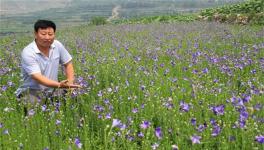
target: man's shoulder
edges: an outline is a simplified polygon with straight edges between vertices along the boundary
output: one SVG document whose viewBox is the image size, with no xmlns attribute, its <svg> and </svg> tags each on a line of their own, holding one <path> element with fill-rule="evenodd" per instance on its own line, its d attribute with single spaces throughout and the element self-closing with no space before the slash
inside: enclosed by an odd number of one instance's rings
<svg viewBox="0 0 264 150">
<path fill-rule="evenodd" d="M 62 43 L 60 41 L 56 40 L 54 40 L 53 44 L 54 46 L 58 46 L 61 47 L 62 45 Z"/>
<path fill-rule="evenodd" d="M 52 47 L 56 50 L 60 51 L 65 52 L 65 49 L 67 51 L 63 44 L 59 41 L 58 40 L 54 40 L 53 45 L 52 43 Z"/>
<path fill-rule="evenodd" d="M 34 42 L 32 42 L 26 46 L 22 51 L 22 54 L 25 54 L 23 55 L 28 54 L 32 54 L 32 50 L 34 50 Z"/>
<path fill-rule="evenodd" d="M 33 40 L 31 43 L 30 43 L 26 46 L 25 46 L 23 50 L 31 49 L 34 48 L 34 44 L 35 44 Z"/>
</svg>

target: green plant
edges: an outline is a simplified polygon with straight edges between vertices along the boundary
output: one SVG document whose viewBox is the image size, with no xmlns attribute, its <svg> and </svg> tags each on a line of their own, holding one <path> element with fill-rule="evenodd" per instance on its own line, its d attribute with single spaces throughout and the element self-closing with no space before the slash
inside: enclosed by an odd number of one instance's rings
<svg viewBox="0 0 264 150">
<path fill-rule="evenodd" d="M 95 25 L 103 25 L 107 23 L 106 18 L 104 17 L 99 17 L 101 16 L 97 17 L 92 17 L 91 22 L 90 20 L 90 24 Z"/>
<path fill-rule="evenodd" d="M 263 24 L 263 21 L 261 20 L 262 16 L 258 14 L 262 14 L 264 11 L 264 1 L 262 0 L 251 0 L 237 4 L 219 7 L 217 8 L 210 8 L 202 10 L 199 15 L 201 19 L 210 21 L 215 20 L 213 21 L 232 23 L 236 23 L 249 24 L 247 23 L 254 24 Z M 208 19 L 210 18 L 215 18 L 213 19 Z M 217 18 L 214 17 L 217 16 Z"/>
</svg>

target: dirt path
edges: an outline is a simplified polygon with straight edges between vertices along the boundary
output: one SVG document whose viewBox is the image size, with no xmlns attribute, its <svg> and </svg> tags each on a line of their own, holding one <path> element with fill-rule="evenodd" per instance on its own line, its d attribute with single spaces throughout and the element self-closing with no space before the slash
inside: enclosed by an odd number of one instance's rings
<svg viewBox="0 0 264 150">
<path fill-rule="evenodd" d="M 119 17 L 119 12 L 121 8 L 121 6 L 120 5 L 116 5 L 112 10 L 112 16 L 111 16 L 106 20 L 109 21 L 110 21 L 114 19 L 118 19 Z"/>
</svg>

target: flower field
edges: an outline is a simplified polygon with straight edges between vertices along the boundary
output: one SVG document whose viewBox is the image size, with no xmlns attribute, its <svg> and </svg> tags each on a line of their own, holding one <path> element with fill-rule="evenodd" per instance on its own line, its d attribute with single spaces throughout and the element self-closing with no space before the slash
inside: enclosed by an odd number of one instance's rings
<svg viewBox="0 0 264 150">
<path fill-rule="evenodd" d="M 230 25 L 215 23 L 193 22 L 191 23 L 106 25 L 102 26 L 83 26 L 76 28 L 71 28 L 57 31 L 57 39 L 62 42 L 73 56 L 77 83 L 81 84 L 83 88 L 71 91 L 66 97 L 62 97 L 45 105 L 41 105 L 29 110 L 27 116 L 24 115 L 24 105 L 15 97 L 14 92 L 20 83 L 20 53 L 24 46 L 33 40 L 31 33 L 21 35 L 15 34 L 0 38 L 0 149 L 39 149 L 43 150 L 76 149 L 121 149 L 163 150 L 176 149 L 231 149 L 246 150 L 251 149 L 260 150 L 264 148 L 264 28 L 260 26 L 246 26 Z"/>
</svg>

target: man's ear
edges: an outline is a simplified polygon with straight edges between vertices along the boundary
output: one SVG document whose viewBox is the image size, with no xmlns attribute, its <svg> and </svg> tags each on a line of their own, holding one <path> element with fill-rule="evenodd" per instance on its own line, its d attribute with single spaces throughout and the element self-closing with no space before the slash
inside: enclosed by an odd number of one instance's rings
<svg viewBox="0 0 264 150">
<path fill-rule="evenodd" d="M 34 31 L 34 37 L 36 40 L 37 33 L 38 32 Z"/>
</svg>

